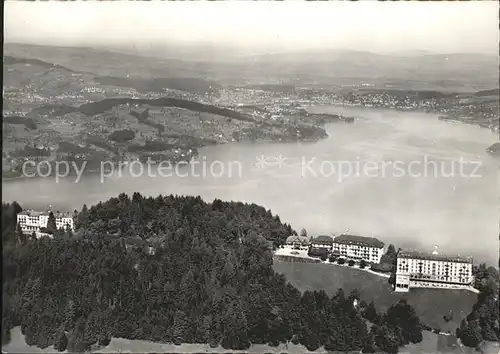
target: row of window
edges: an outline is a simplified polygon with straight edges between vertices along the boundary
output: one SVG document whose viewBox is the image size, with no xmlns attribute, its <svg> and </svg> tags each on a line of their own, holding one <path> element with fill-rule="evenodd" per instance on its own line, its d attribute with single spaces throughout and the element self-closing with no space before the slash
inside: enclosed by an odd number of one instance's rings
<svg viewBox="0 0 500 354">
<path fill-rule="evenodd" d="M 454 278 L 456 279 L 457 277 L 436 276 L 427 275 L 423 274 L 419 274 L 419 275 L 412 276 L 413 278 L 420 279 L 432 279 L 436 280 L 447 281 L 450 279 Z M 464 278 L 460 277 L 459 280 L 459 282 L 465 282 L 468 281 Z"/>
<path fill-rule="evenodd" d="M 435 276 L 459 277 L 464 276 L 470 276 L 473 274 L 469 271 L 459 272 L 442 272 L 430 271 L 432 272 L 420 270 L 418 271 L 412 269 L 411 273 L 407 268 L 399 268 L 398 271 L 401 272 L 415 274 L 427 274 Z"/>
<path fill-rule="evenodd" d="M 406 265 L 411 263 L 416 264 L 420 266 L 425 266 L 429 267 L 431 264 L 434 268 L 436 266 L 449 268 L 450 266 L 454 267 L 458 267 L 459 266 L 462 268 L 466 268 L 470 266 L 469 264 L 441 261 L 433 261 L 429 260 L 425 261 L 415 262 L 415 260 L 411 260 L 411 262 L 405 259 L 400 259 L 400 263 Z"/>
<path fill-rule="evenodd" d="M 449 288 L 455 284 L 445 283 L 439 283 L 421 282 L 416 282 L 415 281 L 414 286 L 429 287 L 434 287 Z M 456 284 L 455 285 L 463 286 L 468 284 L 466 283 L 462 285 Z"/>
</svg>

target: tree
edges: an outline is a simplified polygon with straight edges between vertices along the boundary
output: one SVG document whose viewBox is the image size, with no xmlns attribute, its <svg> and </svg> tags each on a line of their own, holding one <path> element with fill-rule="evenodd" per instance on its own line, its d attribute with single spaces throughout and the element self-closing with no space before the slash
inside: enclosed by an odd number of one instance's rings
<svg viewBox="0 0 500 354">
<path fill-rule="evenodd" d="M 338 258 L 337 261 L 338 264 L 341 265 L 345 263 L 345 259 L 341 258 Z"/>
<path fill-rule="evenodd" d="M 377 347 L 381 349 L 385 353 L 398 353 L 399 349 L 400 343 L 399 335 L 400 329 L 396 328 L 391 328 L 386 325 L 379 327 L 375 324 L 372 328 L 372 332 L 375 339 L 375 343 Z"/>
<path fill-rule="evenodd" d="M 366 268 L 368 264 L 367 263 L 364 259 L 361 259 L 359 267 L 362 269 Z"/>
<path fill-rule="evenodd" d="M 391 243 L 388 247 L 387 252 L 386 250 L 386 255 L 389 256 L 393 257 L 396 256 L 396 250 L 394 245 L 392 244 Z"/>
<path fill-rule="evenodd" d="M 56 336 L 54 344 L 54 349 L 55 349 L 60 352 L 65 351 L 67 347 L 68 341 L 64 330 L 64 326 L 61 326 Z"/>
<path fill-rule="evenodd" d="M 361 297 L 361 295 L 358 289 L 353 289 L 350 294 L 349 297 L 350 301 L 357 300 L 359 301 Z"/>
<path fill-rule="evenodd" d="M 353 260 L 349 260 L 348 265 L 352 267 L 353 266 L 355 265 L 355 261 Z"/>
<path fill-rule="evenodd" d="M 482 340 L 481 331 L 477 320 L 468 321 L 462 320 L 460 331 L 460 337 L 461 341 L 465 346 L 474 348 L 478 347 Z"/>
<path fill-rule="evenodd" d="M 187 320 L 186 315 L 183 311 L 177 310 L 175 313 L 173 326 L 172 327 L 172 339 L 174 344 L 179 345 L 186 342 L 186 337 L 189 325 Z"/>
<path fill-rule="evenodd" d="M 50 211 L 49 214 L 46 228 L 46 232 L 50 234 L 54 234 L 57 229 L 55 216 L 54 215 L 52 211 Z"/>
<path fill-rule="evenodd" d="M 73 232 L 70 225 L 68 224 L 66 224 L 65 233 L 67 238 L 69 238 L 73 237 Z"/>
<path fill-rule="evenodd" d="M 396 282 L 396 275 L 393 271 L 390 275 L 390 277 L 388 279 L 388 283 L 391 285 L 395 286 Z"/>
<path fill-rule="evenodd" d="M 86 204 L 84 204 L 80 213 L 78 213 L 76 218 L 75 219 L 75 229 L 77 230 L 84 226 L 88 220 L 89 215 L 89 211 Z"/>
<path fill-rule="evenodd" d="M 58 229 L 53 232 L 53 236 L 54 238 L 63 239 L 66 235 L 65 231 L 62 230 L 62 229 Z"/>
<path fill-rule="evenodd" d="M 197 342 L 202 343 L 208 343 L 210 339 L 210 331 L 212 323 L 212 317 L 210 316 L 203 316 L 202 320 L 198 324 L 198 326 L 196 332 L 196 338 Z"/>
<path fill-rule="evenodd" d="M 74 328 L 71 334 L 68 339 L 67 348 L 69 352 L 84 352 L 88 347 L 84 340 L 85 318 L 81 316 L 76 323 Z"/>
<path fill-rule="evenodd" d="M 381 324 L 381 317 L 378 313 L 375 307 L 375 305 L 373 301 L 372 300 L 364 310 L 363 313 L 363 317 L 369 321 L 375 324 Z"/>
<path fill-rule="evenodd" d="M 11 326 L 9 322 L 8 324 L 8 320 L 5 315 L 5 311 L 3 312 L 2 327 L 2 345 L 5 345 L 9 343 L 11 339 Z M 5 302 L 5 297 L 4 300 Z"/>
<path fill-rule="evenodd" d="M 329 262 L 333 263 L 337 260 L 338 256 L 334 254 L 331 254 L 329 257 Z"/>
<path fill-rule="evenodd" d="M 247 320 L 240 302 L 235 300 L 228 308 L 226 312 L 223 316 L 223 320 L 222 324 L 223 328 L 222 341 L 222 347 L 228 349 L 247 349 L 251 346 L 248 340 L 248 335 Z"/>
<path fill-rule="evenodd" d="M 394 245 L 390 244 L 385 254 L 381 257 L 380 264 L 382 264 L 388 266 L 393 270 L 395 269 L 397 261 L 397 252 L 395 249 Z"/>
<path fill-rule="evenodd" d="M 373 333 L 371 332 L 364 338 L 363 343 L 362 353 L 375 353 L 375 337 Z"/>
<path fill-rule="evenodd" d="M 303 227 L 300 233 L 300 236 L 306 237 L 308 236 L 307 234 L 307 230 L 304 228 Z"/>
<path fill-rule="evenodd" d="M 99 344 L 101 346 L 108 346 L 111 340 L 112 339 L 108 336 L 101 336 L 99 339 L 98 345 Z"/>
<path fill-rule="evenodd" d="M 20 223 L 17 223 L 16 230 L 15 234 L 18 241 L 21 245 L 24 245 L 26 242 L 27 238 L 25 234 L 23 232 Z"/>
<path fill-rule="evenodd" d="M 406 302 L 406 300 L 400 300 L 396 305 L 391 306 L 388 310 L 384 320 L 387 325 L 393 328 L 401 327 L 404 344 L 413 343 L 418 343 L 422 341 L 422 328 L 420 324 L 420 321 L 413 307 Z"/>
</svg>

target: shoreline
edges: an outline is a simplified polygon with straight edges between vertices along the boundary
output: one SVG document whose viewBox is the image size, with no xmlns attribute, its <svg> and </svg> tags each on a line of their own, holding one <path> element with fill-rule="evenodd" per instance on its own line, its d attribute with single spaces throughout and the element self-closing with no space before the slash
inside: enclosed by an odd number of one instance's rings
<svg viewBox="0 0 500 354">
<path fill-rule="evenodd" d="M 370 109 L 396 111 L 399 112 L 413 112 L 432 115 L 435 115 L 437 120 L 450 124 L 460 123 L 459 124 L 476 126 L 488 130 L 495 134 L 499 134 L 490 128 L 475 122 L 465 121 L 457 119 L 443 119 L 439 116 L 440 112 L 432 112 L 419 109 L 403 109 L 387 107 L 371 107 L 360 105 L 347 105 L 340 103 L 328 103 L 326 104 L 318 104 L 309 106 L 306 108 L 317 107 L 326 107 L 331 106 L 341 108 Z M 325 128 L 330 125 L 335 125 L 344 122 L 341 120 L 333 122 L 325 122 L 317 126 L 325 130 L 326 136 L 322 137 L 314 138 L 291 140 L 283 140 L 263 139 L 231 141 L 223 142 L 217 142 L 214 144 L 209 144 L 197 147 L 203 149 L 210 146 L 238 144 L 288 144 L 315 143 L 330 138 Z M 21 180 L 33 178 L 40 178 L 40 176 L 31 177 L 20 175 L 21 176 L 7 177 L 2 176 L 2 182 L 6 183 L 18 180 Z M 87 171 L 89 172 L 84 172 L 82 176 L 86 176 L 98 173 L 101 171 Z M 181 162 L 176 162 L 173 166 L 174 166 Z M 311 113 L 314 114 L 322 114 L 320 113 Z M 488 151 L 489 147 L 484 150 Z M 67 177 L 72 176 L 70 173 Z M 189 162 L 193 159 L 191 158 L 188 162 Z"/>
<path fill-rule="evenodd" d="M 392 107 L 373 107 L 361 105 L 352 105 L 340 103 L 332 103 L 328 104 L 324 104 L 309 106 L 310 107 L 334 106 L 342 108 L 349 108 L 368 109 L 387 110 L 401 112 L 407 112 L 420 113 L 432 115 L 436 115 L 437 119 L 444 122 L 458 123 L 475 126 L 488 130 L 498 136 L 499 131 L 495 131 L 495 130 L 488 126 L 482 125 L 478 122 L 470 121 L 454 118 L 448 118 L 443 112 L 435 111 L 428 111 L 417 108 L 413 109 L 404 109 Z M 447 118 L 440 118 L 445 117 Z"/>
</svg>

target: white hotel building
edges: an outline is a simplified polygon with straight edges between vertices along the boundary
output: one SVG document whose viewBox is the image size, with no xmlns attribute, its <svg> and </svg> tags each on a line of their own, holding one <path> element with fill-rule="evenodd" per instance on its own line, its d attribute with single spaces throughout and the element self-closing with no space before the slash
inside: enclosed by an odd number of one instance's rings
<svg viewBox="0 0 500 354">
<path fill-rule="evenodd" d="M 384 252 L 384 243 L 376 238 L 342 234 L 334 238 L 333 243 L 332 253 L 342 258 L 351 259 L 357 261 L 364 260 L 369 263 L 380 263 L 380 260 Z"/>
<path fill-rule="evenodd" d="M 47 227 L 48 220 L 49 216 L 49 212 L 40 212 L 29 210 L 24 210 L 17 215 L 17 222 L 20 224 L 22 232 L 30 234 L 34 232 L 39 233 L 41 229 Z M 74 224 L 72 216 L 70 214 L 54 213 L 55 218 L 56 222 L 56 226 L 59 230 L 60 228 L 66 229 L 67 225 L 74 231 Z"/>
<path fill-rule="evenodd" d="M 400 292 L 407 292 L 412 288 L 438 288 L 461 289 L 472 286 L 474 279 L 472 272 L 472 257 L 450 256 L 441 255 L 436 252 L 430 253 L 425 253 L 410 251 L 399 251 L 397 258 L 397 262 L 395 286 L 395 291 Z"/>
</svg>

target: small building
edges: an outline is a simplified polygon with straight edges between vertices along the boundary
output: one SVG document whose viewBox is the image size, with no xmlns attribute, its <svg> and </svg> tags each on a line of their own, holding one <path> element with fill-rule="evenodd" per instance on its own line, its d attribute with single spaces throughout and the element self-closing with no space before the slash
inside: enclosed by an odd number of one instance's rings
<svg viewBox="0 0 500 354">
<path fill-rule="evenodd" d="M 407 292 L 412 288 L 437 288 L 456 289 L 467 288 L 473 285 L 474 279 L 472 272 L 472 265 L 473 261 L 471 257 L 443 255 L 436 252 L 429 253 L 413 251 L 400 251 L 397 256 L 395 287 L 395 291 L 400 292 Z"/>
<path fill-rule="evenodd" d="M 47 227 L 50 211 L 45 212 L 41 212 L 32 210 L 22 210 L 17 216 L 17 221 L 20 225 L 23 233 L 39 233 L 41 229 Z M 54 215 L 57 229 L 65 229 L 69 226 L 71 230 L 74 230 L 74 223 L 72 215 L 69 213 L 63 213 L 56 212 Z"/>
<path fill-rule="evenodd" d="M 379 263 L 384 251 L 384 243 L 376 238 L 353 235 L 342 234 L 334 238 L 333 245 L 333 251 L 340 253 L 340 257 L 354 260 L 355 261 L 361 261 L 362 259 L 370 263 Z"/>
<path fill-rule="evenodd" d="M 324 248 L 331 251 L 334 240 L 331 236 L 324 235 L 320 235 L 315 238 L 313 238 L 310 242 L 311 247 L 316 248 Z"/>
<path fill-rule="evenodd" d="M 310 242 L 308 237 L 304 236 L 302 236 L 292 235 L 287 238 L 286 243 L 287 246 L 294 249 L 302 249 L 307 250 L 309 246 Z"/>
</svg>

